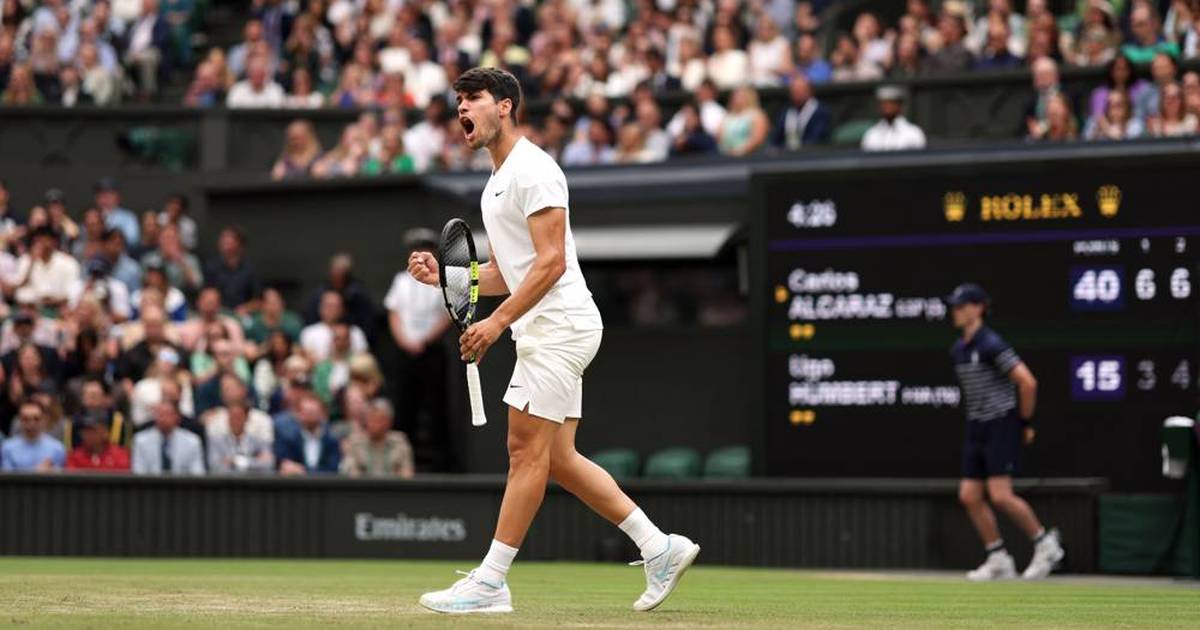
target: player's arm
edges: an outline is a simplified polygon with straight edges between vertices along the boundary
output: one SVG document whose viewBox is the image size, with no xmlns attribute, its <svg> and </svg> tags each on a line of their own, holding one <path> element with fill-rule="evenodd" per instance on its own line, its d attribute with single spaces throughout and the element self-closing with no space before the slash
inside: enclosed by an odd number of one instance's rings
<svg viewBox="0 0 1200 630">
<path fill-rule="evenodd" d="M 431 286 L 440 286 L 438 261 L 431 252 L 418 251 L 411 254 L 408 263 L 408 272 L 418 281 Z M 480 275 L 479 284 L 481 295 L 490 296 L 509 295 L 509 290 L 497 266 L 495 252 L 488 244 L 492 254 L 490 261 L 479 266 Z"/>
<path fill-rule="evenodd" d="M 1024 362 L 1018 362 L 1009 373 L 1009 379 L 1016 385 L 1018 392 L 1018 405 L 1020 417 L 1026 420 L 1032 419 L 1035 411 L 1037 389 L 1038 385 L 1035 377 Z"/>
<path fill-rule="evenodd" d="M 486 296 L 495 296 L 508 295 L 510 291 L 505 282 L 499 270 L 497 256 L 494 248 L 492 248 L 489 239 L 489 250 L 490 254 L 488 263 L 480 265 L 479 270 L 480 276 L 479 280 L 480 294 Z"/>
<path fill-rule="evenodd" d="M 459 340 L 463 358 L 475 357 L 479 361 L 500 333 L 536 305 L 550 290 L 566 270 L 565 245 L 566 211 L 562 206 L 541 209 L 528 217 L 528 223 L 535 252 L 535 257 L 528 273 L 518 288 L 487 318 L 471 326 Z"/>
</svg>

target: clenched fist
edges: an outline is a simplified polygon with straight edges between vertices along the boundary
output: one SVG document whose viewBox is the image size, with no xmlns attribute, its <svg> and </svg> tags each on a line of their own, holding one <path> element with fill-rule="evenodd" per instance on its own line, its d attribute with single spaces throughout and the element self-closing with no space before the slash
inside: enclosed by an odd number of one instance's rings
<svg viewBox="0 0 1200 630">
<path fill-rule="evenodd" d="M 432 253 L 423 251 L 419 251 L 411 253 L 408 263 L 408 271 L 413 278 L 422 283 L 433 286 L 439 286 L 439 270 L 438 263 L 435 257 Z"/>
</svg>

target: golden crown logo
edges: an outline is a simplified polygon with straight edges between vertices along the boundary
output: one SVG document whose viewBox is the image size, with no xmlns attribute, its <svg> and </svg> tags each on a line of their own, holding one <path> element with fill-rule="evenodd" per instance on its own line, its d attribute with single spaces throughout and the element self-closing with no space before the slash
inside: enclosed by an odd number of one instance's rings
<svg viewBox="0 0 1200 630">
<path fill-rule="evenodd" d="M 1118 213 L 1122 197 L 1122 193 L 1118 187 L 1114 185 L 1106 185 L 1100 187 L 1097 191 L 1096 196 L 1100 212 L 1103 217 L 1111 218 Z"/>
<path fill-rule="evenodd" d="M 965 194 L 959 191 L 954 191 L 944 194 L 944 209 L 946 220 L 950 222 L 958 222 L 962 220 L 965 214 L 966 198 Z"/>
</svg>

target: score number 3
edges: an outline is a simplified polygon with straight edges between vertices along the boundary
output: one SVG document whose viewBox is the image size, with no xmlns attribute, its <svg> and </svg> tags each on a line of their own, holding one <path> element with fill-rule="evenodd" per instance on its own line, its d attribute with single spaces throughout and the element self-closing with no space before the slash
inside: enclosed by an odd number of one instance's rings
<svg viewBox="0 0 1200 630">
<path fill-rule="evenodd" d="M 1125 395 L 1125 362 L 1122 356 L 1083 356 L 1072 358 L 1070 372 L 1072 376 L 1072 399 L 1085 401 L 1094 400 L 1110 401 L 1123 399 Z"/>
</svg>

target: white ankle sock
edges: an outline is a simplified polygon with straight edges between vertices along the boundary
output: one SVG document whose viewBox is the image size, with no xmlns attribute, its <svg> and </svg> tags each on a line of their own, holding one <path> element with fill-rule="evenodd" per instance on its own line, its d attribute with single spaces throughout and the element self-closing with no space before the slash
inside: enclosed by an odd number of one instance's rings
<svg viewBox="0 0 1200 630">
<path fill-rule="evenodd" d="M 628 517 L 617 526 L 626 533 L 639 548 L 644 559 L 648 559 L 658 555 L 667 549 L 668 537 L 657 527 L 651 521 L 640 508 L 636 508 Z"/>
<path fill-rule="evenodd" d="M 497 540 L 493 540 L 488 552 L 477 570 L 477 576 L 483 581 L 491 585 L 501 585 L 506 581 L 506 576 L 519 549 L 507 545 Z"/>
</svg>

